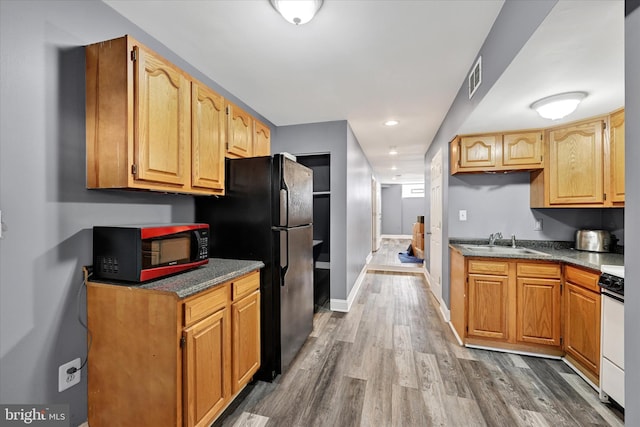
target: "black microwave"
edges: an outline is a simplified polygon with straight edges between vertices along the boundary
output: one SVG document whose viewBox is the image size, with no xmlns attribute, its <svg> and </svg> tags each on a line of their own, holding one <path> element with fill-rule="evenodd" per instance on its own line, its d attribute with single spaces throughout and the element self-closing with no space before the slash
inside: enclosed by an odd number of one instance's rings
<svg viewBox="0 0 640 427">
<path fill-rule="evenodd" d="M 135 282 L 143 282 L 171 275 L 208 263 L 209 224 L 163 224 L 154 225 L 94 226 L 93 231 L 93 278 Z"/>
</svg>

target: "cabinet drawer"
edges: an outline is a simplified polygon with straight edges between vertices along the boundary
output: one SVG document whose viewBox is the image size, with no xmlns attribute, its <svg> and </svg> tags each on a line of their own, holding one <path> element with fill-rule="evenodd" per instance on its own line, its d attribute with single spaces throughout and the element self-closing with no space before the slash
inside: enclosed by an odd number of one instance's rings
<svg viewBox="0 0 640 427">
<path fill-rule="evenodd" d="M 468 262 L 468 273 L 484 274 L 501 275 L 508 276 L 509 266 L 508 262 L 498 261 L 490 261 L 470 259 Z"/>
<path fill-rule="evenodd" d="M 254 272 L 256 273 L 251 273 L 238 279 L 233 282 L 233 288 L 232 295 L 233 301 L 236 301 L 244 296 L 249 294 L 254 291 L 260 289 L 260 277 L 258 272 Z"/>
<path fill-rule="evenodd" d="M 522 263 L 518 262 L 517 265 L 517 277 L 548 278 L 561 278 L 561 269 L 560 264 L 550 263 Z"/>
<path fill-rule="evenodd" d="M 581 269 L 575 267 L 569 266 L 565 266 L 565 281 L 570 282 L 574 284 L 593 291 L 599 293 L 600 293 L 600 289 L 598 285 L 599 273 Z"/>
<path fill-rule="evenodd" d="M 189 300 L 184 303 L 184 325 L 188 326 L 201 319 L 221 309 L 225 308 L 228 302 L 228 284 L 224 284 L 205 294 L 197 296 Z"/>
</svg>

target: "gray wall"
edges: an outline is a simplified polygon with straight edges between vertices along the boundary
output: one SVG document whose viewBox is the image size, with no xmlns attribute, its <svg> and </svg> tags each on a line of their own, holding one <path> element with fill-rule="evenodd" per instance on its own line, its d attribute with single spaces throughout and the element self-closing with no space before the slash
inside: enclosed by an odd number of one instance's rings
<svg viewBox="0 0 640 427">
<path fill-rule="evenodd" d="M 350 293 L 359 275 L 366 263 L 366 258 L 372 251 L 372 169 L 361 147 L 350 126 L 348 126 L 346 135 L 347 163 L 346 198 L 344 202 L 347 206 L 346 229 L 347 266 L 346 289 L 346 297 Z"/>
<path fill-rule="evenodd" d="M 367 256 L 371 249 L 371 171 L 359 145 L 352 133 L 346 121 L 326 122 L 278 127 L 272 135 L 272 153 L 286 151 L 295 154 L 331 153 L 330 246 L 331 262 L 330 283 L 330 295 L 332 299 L 346 299 L 355 279 L 353 275 L 359 264 L 361 270 Z M 356 239 L 353 233 L 357 231 L 363 234 Z M 369 249 L 364 253 L 365 246 Z"/>
<path fill-rule="evenodd" d="M 640 169 L 638 163 L 640 156 L 640 123 L 637 119 L 640 115 L 640 51 L 637 42 L 640 38 L 640 7 L 625 18 L 625 116 L 628 118 L 625 123 L 626 144 L 625 153 L 626 170 L 625 230 L 627 243 L 625 247 L 625 282 L 631 285 L 626 287 L 625 296 L 625 365 L 626 406 L 625 421 L 628 426 L 640 426 L 640 406 L 638 405 L 640 393 L 640 365 L 636 362 L 640 361 L 640 334 L 637 326 L 640 325 L 640 259 L 640 190 Z"/>
<path fill-rule="evenodd" d="M 624 209 L 529 209 L 530 185 L 530 173 L 513 173 L 511 174 L 476 174 L 452 176 L 449 180 L 449 237 L 461 237 L 488 238 L 490 233 L 501 232 L 506 239 L 515 234 L 517 239 L 536 240 L 560 240 L 573 241 L 576 229 L 585 228 L 600 229 L 604 228 L 614 232 L 620 239 L 623 245 L 623 227 Z M 534 223 L 536 219 L 542 219 L 543 227 L 542 231 L 534 231 Z M 459 221 L 459 210 L 467 210 L 467 221 Z"/>
<path fill-rule="evenodd" d="M 381 201 L 382 217 L 382 234 L 399 235 L 412 235 L 413 229 L 413 225 L 417 220 L 417 216 L 421 215 L 426 217 L 424 212 L 425 202 L 425 197 L 413 198 L 402 198 L 402 184 L 387 184 L 382 187 L 382 197 Z"/>
<path fill-rule="evenodd" d="M 381 189 L 381 212 L 382 216 L 381 221 L 382 222 L 381 229 L 382 234 L 393 235 L 398 235 L 402 234 L 402 205 L 400 202 L 402 198 L 402 189 L 401 185 L 388 185 L 384 184 Z"/>
<path fill-rule="evenodd" d="M 70 423 L 75 426 L 87 419 L 86 369 L 82 371 L 82 383 L 61 393 L 57 391 L 58 366 L 77 357 L 86 358 L 86 333 L 78 323 L 77 297 L 82 281 L 81 267 L 92 263 L 92 225 L 149 222 L 194 221 L 193 197 L 140 192 L 85 190 L 85 126 L 84 45 L 130 34 L 224 95 L 229 94 L 103 3 L 96 1 L 0 1 L 1 98 L 0 103 L 0 207 L 6 228 L 0 246 L 0 402 L 28 404 L 43 403 L 70 403 Z M 80 309 L 84 319 L 86 310 L 83 302 Z M 242 103 L 250 112 L 261 117 Z M 84 301 L 84 291 L 79 300 Z"/>
<path fill-rule="evenodd" d="M 443 249 L 450 237 L 457 236 L 456 230 L 450 230 L 457 225 L 448 223 L 452 213 L 457 217 L 457 209 L 450 209 L 449 205 L 460 206 L 463 201 L 454 187 L 452 195 L 450 186 L 459 184 L 456 177 L 449 177 L 448 145 L 468 116 L 483 98 L 554 6 L 557 0 L 524 1 L 506 0 L 491 30 L 478 54 L 482 56 L 483 68 L 482 84 L 477 90 L 472 99 L 468 99 L 466 80 L 462 85 L 452 105 L 425 155 L 425 192 L 429 194 L 430 170 L 431 160 L 438 149 L 442 149 L 444 161 L 443 170 L 444 177 L 442 190 L 443 200 Z M 449 306 L 449 251 L 444 249 L 442 259 L 442 292 L 444 302 Z M 428 201 L 424 212 L 429 212 Z M 510 203 L 507 198 L 501 203 Z"/>
</svg>

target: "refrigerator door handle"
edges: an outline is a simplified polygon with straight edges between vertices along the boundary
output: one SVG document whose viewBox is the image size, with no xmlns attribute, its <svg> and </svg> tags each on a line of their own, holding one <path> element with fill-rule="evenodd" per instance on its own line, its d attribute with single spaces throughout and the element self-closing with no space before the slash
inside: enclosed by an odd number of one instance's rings
<svg viewBox="0 0 640 427">
<path fill-rule="evenodd" d="M 288 246 L 288 230 L 280 230 L 280 257 L 281 279 L 281 286 L 285 286 L 286 281 L 284 279 L 286 275 L 288 268 L 289 261 L 288 257 L 289 253 Z"/>
<path fill-rule="evenodd" d="M 288 219 L 288 211 L 289 197 L 288 190 L 285 185 L 285 188 L 280 189 L 280 194 L 279 201 L 280 207 L 279 212 L 280 210 L 279 226 L 287 226 L 288 224 L 287 217 Z"/>
</svg>

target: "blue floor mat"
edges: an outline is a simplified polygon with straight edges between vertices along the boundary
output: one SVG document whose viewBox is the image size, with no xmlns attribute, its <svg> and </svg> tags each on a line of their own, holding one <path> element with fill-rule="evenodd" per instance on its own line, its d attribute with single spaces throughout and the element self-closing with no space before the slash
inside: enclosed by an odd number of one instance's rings
<svg viewBox="0 0 640 427">
<path fill-rule="evenodd" d="M 401 263 L 423 263 L 424 259 L 418 258 L 412 255 L 410 255 L 408 251 L 404 251 L 406 252 L 399 252 L 398 255 L 399 260 L 400 259 Z"/>
</svg>

